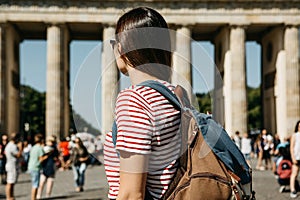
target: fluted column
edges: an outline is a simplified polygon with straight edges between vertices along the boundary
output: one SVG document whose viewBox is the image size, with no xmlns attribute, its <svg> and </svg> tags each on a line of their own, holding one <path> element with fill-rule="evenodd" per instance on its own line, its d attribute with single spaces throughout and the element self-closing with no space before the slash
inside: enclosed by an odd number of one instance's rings
<svg viewBox="0 0 300 200">
<path fill-rule="evenodd" d="M 232 135 L 235 131 L 246 132 L 247 130 L 247 108 L 246 91 L 245 56 L 245 31 L 243 27 L 238 26 L 230 27 L 229 34 L 229 52 L 227 52 L 225 56 L 224 67 L 224 79 L 225 113 L 225 127 L 228 132 Z"/>
<path fill-rule="evenodd" d="M 5 132 L 6 130 L 6 120 L 7 122 L 6 115 L 6 91 L 6 47 L 5 30 L 5 26 L 6 25 L 2 24 L 0 26 L 0 130 L 1 132 Z"/>
<path fill-rule="evenodd" d="M 114 120 L 114 112 L 116 99 L 119 89 L 119 85 L 118 81 L 119 77 L 119 73 L 116 65 L 115 58 L 114 54 L 109 41 L 110 39 L 114 38 L 115 34 L 115 28 L 110 26 L 104 28 L 103 32 L 102 55 L 102 71 L 101 78 L 102 86 L 101 90 L 102 98 L 101 112 L 102 120 L 101 127 L 102 125 L 102 133 L 105 134 L 111 130 L 112 124 Z"/>
<path fill-rule="evenodd" d="M 176 44 L 175 51 L 173 55 L 173 68 L 172 83 L 176 85 L 177 84 L 179 84 L 183 86 L 187 91 L 190 97 L 191 97 L 192 91 L 192 79 L 191 58 L 191 30 L 186 27 L 182 27 L 177 29 L 176 34 Z"/>
<path fill-rule="evenodd" d="M 223 84 L 224 76 L 224 69 L 225 65 L 224 60 L 229 61 L 228 56 L 230 51 L 229 46 L 229 29 L 227 28 L 223 28 L 222 30 L 218 31 L 218 33 L 214 39 L 215 51 L 215 62 L 216 66 L 214 70 L 214 81 L 213 102 L 213 106 L 212 110 L 213 118 L 219 123 L 223 126 L 225 126 L 225 109 L 224 100 L 225 96 L 224 89 L 224 82 Z"/>
<path fill-rule="evenodd" d="M 294 26 L 286 26 L 284 33 L 284 47 L 286 55 L 286 97 L 287 95 L 286 102 L 286 111 L 282 111 L 286 113 L 286 119 L 288 123 L 287 129 L 287 133 L 294 133 L 294 127 L 296 123 L 300 118 L 300 82 L 299 75 L 300 71 L 299 66 L 299 31 L 298 27 Z M 276 108 L 279 109 L 281 108 Z"/>
<path fill-rule="evenodd" d="M 0 27 L 0 93 L 1 97 L 0 102 L 0 128 L 1 132 L 11 133 L 14 132 L 19 132 L 19 128 L 20 108 L 19 104 L 20 98 L 19 67 L 19 44 L 21 39 L 19 35 L 12 25 L 8 24 L 1 24 Z"/>
<path fill-rule="evenodd" d="M 46 106 L 46 136 L 55 134 L 58 138 L 68 134 L 69 124 L 69 86 L 68 82 L 69 68 L 69 34 L 68 30 L 66 26 L 62 24 L 56 24 L 50 25 L 47 29 L 47 83 Z"/>
</svg>

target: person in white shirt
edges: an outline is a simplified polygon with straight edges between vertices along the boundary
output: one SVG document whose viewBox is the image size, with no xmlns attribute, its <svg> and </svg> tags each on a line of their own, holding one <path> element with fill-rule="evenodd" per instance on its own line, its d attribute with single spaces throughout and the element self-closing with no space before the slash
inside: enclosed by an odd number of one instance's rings
<svg viewBox="0 0 300 200">
<path fill-rule="evenodd" d="M 241 140 L 241 151 L 243 154 L 249 166 L 251 167 L 251 154 L 252 150 L 251 139 L 247 136 L 249 136 L 248 133 L 245 132 L 243 135 L 243 136 Z"/>
<path fill-rule="evenodd" d="M 19 135 L 15 133 L 11 133 L 13 134 L 10 134 L 10 140 L 8 144 L 7 144 L 5 148 L 5 152 L 7 160 L 5 167 L 7 174 L 6 196 L 6 200 L 14 200 L 14 186 L 17 181 L 18 175 L 18 170 L 17 159 L 21 157 L 22 155 L 23 147 L 22 143 L 19 139 Z"/>
<path fill-rule="evenodd" d="M 296 198 L 297 196 L 297 192 L 295 186 L 295 182 L 297 178 L 299 172 L 300 160 L 300 121 L 299 121 L 296 123 L 295 132 L 291 137 L 290 146 L 290 151 L 293 165 L 292 168 L 292 172 L 290 180 L 290 192 L 291 190 L 290 197 L 292 198 Z"/>
</svg>

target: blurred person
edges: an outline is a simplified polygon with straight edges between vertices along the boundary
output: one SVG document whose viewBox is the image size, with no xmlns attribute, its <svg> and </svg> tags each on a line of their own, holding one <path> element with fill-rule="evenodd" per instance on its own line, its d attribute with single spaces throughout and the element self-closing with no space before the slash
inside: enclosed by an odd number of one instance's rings
<svg viewBox="0 0 300 200">
<path fill-rule="evenodd" d="M 291 137 L 290 142 L 290 151 L 292 162 L 292 174 L 290 178 L 290 191 L 291 189 L 290 197 L 292 198 L 296 198 L 297 196 L 297 191 L 295 186 L 295 182 L 297 178 L 299 172 L 300 160 L 300 122 L 299 120 L 296 124 L 294 133 Z"/>
<path fill-rule="evenodd" d="M 30 155 L 28 165 L 28 169 L 31 175 L 32 188 L 31 193 L 31 200 L 35 200 L 37 195 L 37 191 L 39 186 L 40 178 L 40 171 L 42 168 L 42 167 L 41 163 L 48 158 L 48 154 L 44 154 L 43 146 L 43 138 L 42 134 L 36 134 L 34 137 L 34 141 L 35 143 L 30 152 Z"/>
<path fill-rule="evenodd" d="M 240 132 L 238 131 L 236 131 L 234 137 L 233 135 L 233 140 L 235 144 L 236 144 L 239 149 L 241 149 L 241 139 Z"/>
<path fill-rule="evenodd" d="M 6 172 L 5 167 L 6 161 L 5 148 L 8 142 L 8 138 L 7 134 L 2 134 L 1 138 L 0 149 L 0 171 L 1 179 L 1 183 L 5 185 L 6 183 Z"/>
<path fill-rule="evenodd" d="M 286 149 L 288 146 L 288 151 L 289 153 L 290 151 L 290 139 L 289 137 L 285 137 L 283 141 L 278 144 L 275 149 L 273 154 L 272 165 L 272 170 L 276 177 L 277 173 L 276 175 L 276 167 L 277 169 L 276 163 L 278 163 L 278 159 L 283 156 L 281 152 L 280 153 L 280 149 Z M 290 152 L 288 156 L 285 154 L 285 158 L 286 157 L 289 157 L 290 161 L 291 159 Z"/>
<path fill-rule="evenodd" d="M 256 139 L 255 142 L 255 147 L 257 155 L 257 162 L 256 169 L 258 170 L 262 170 L 266 169 L 262 166 L 263 154 L 263 139 L 261 134 L 259 134 Z"/>
<path fill-rule="evenodd" d="M 14 200 L 14 185 L 16 184 L 18 177 L 18 158 L 22 157 L 23 146 L 21 141 L 20 140 L 20 135 L 16 133 L 11 133 L 9 137 L 9 141 L 5 148 L 6 162 L 5 168 L 7 173 L 6 195 L 6 200 Z"/>
<path fill-rule="evenodd" d="M 265 169 L 272 169 L 271 164 L 272 166 L 271 158 L 273 147 L 274 146 L 273 141 L 273 137 L 270 134 L 266 135 L 266 136 L 263 141 L 264 142 L 263 153 L 263 159 L 265 162 Z"/>
<path fill-rule="evenodd" d="M 274 153 L 277 156 L 274 156 L 275 168 L 273 171 L 278 182 L 280 186 L 279 191 L 281 193 L 285 191 L 286 190 L 286 186 L 290 185 L 290 180 L 292 172 L 292 164 L 290 152 L 290 145 L 288 141 L 286 139 L 285 141 L 279 144 L 276 149 Z M 297 179 L 295 182 L 295 188 L 296 190 L 299 189 L 299 185 Z"/>
<path fill-rule="evenodd" d="M 46 159 L 42 161 L 42 172 L 40 176 L 40 177 L 39 187 L 37 193 L 37 198 L 40 199 L 42 197 L 43 189 L 46 183 L 46 196 L 48 199 L 51 195 L 52 190 L 54 182 L 56 167 L 55 163 L 58 158 L 58 152 L 55 147 L 54 137 L 51 137 L 47 139 L 46 144 L 43 148 L 44 152 L 44 156 L 48 157 Z"/>
<path fill-rule="evenodd" d="M 71 165 L 72 163 L 72 167 L 74 178 L 76 190 L 76 192 L 80 192 L 84 191 L 84 188 L 83 188 L 85 180 L 85 170 L 86 172 L 89 156 L 89 154 L 86 148 L 83 144 L 82 140 L 78 137 L 76 137 L 74 141 L 75 145 L 72 150 L 72 153 L 70 159 L 66 162 L 67 166 Z"/>
<path fill-rule="evenodd" d="M 248 133 L 246 131 L 243 135 L 242 139 L 241 140 L 241 151 L 243 154 L 249 166 L 251 167 L 251 153 L 252 149 L 251 140 L 249 137 Z"/>
<path fill-rule="evenodd" d="M 280 137 L 279 136 L 277 132 L 274 136 L 273 143 L 274 144 L 273 149 L 273 154 L 279 144 L 281 143 Z"/>
<path fill-rule="evenodd" d="M 70 153 L 69 148 L 70 150 L 70 144 L 69 142 L 70 138 L 68 137 L 64 138 L 63 138 L 58 145 L 58 149 L 60 153 L 61 166 L 61 170 L 62 168 L 63 170 L 67 169 L 66 164 L 66 163 L 70 158 Z"/>
<path fill-rule="evenodd" d="M 30 151 L 32 147 L 33 146 L 29 143 L 27 142 L 29 141 L 24 141 L 23 156 L 23 157 L 25 164 L 25 172 L 28 168 L 28 164 L 29 160 Z"/>
<path fill-rule="evenodd" d="M 96 151 L 100 153 L 101 155 L 103 152 L 103 144 L 101 139 L 101 135 L 100 135 L 96 137 L 96 142 L 95 143 L 96 147 Z"/>
</svg>

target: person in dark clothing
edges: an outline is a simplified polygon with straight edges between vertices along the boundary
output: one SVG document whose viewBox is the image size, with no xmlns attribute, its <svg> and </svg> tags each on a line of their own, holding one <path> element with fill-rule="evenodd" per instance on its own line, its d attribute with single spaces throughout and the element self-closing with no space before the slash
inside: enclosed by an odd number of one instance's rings
<svg viewBox="0 0 300 200">
<path fill-rule="evenodd" d="M 5 147 L 8 142 L 8 135 L 6 134 L 2 134 L 0 146 L 0 171 L 1 179 L 1 183 L 5 185 L 6 183 L 6 172 L 5 167 L 6 161 L 5 150 L 4 152 Z"/>
<path fill-rule="evenodd" d="M 37 198 L 40 199 L 42 196 L 44 186 L 47 182 L 46 192 L 46 196 L 47 198 L 51 196 L 52 189 L 53 187 L 56 169 L 56 165 L 55 164 L 58 158 L 59 153 L 55 145 L 55 141 L 53 137 L 50 137 L 46 142 L 46 146 L 42 149 L 44 149 L 44 155 L 47 155 L 47 159 L 42 162 L 42 173 L 40 178 L 40 182 L 37 194 Z"/>
<path fill-rule="evenodd" d="M 83 144 L 82 140 L 78 137 L 76 137 L 75 141 L 75 145 L 73 149 L 72 148 L 72 153 L 71 158 L 66 162 L 67 166 L 71 164 L 72 164 L 72 166 L 74 178 L 76 189 L 77 192 L 81 192 L 85 189 L 83 189 L 85 178 L 85 173 L 88 163 L 89 158 L 89 154 L 86 148 Z"/>
</svg>

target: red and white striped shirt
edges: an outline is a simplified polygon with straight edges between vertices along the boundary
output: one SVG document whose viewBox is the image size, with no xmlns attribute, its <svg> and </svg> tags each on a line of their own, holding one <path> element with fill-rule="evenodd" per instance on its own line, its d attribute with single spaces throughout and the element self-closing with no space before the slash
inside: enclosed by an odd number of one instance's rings
<svg viewBox="0 0 300 200">
<path fill-rule="evenodd" d="M 109 191 L 108 198 L 112 199 L 116 199 L 119 189 L 119 169 L 120 165 L 117 151 L 121 150 L 138 154 L 149 155 L 149 161 L 147 179 L 146 185 L 147 189 L 154 199 L 160 199 L 167 189 L 176 171 L 177 163 L 176 161 L 179 155 L 180 149 L 180 137 L 178 133 L 180 122 L 180 111 L 176 110 L 168 100 L 158 92 L 151 88 L 142 86 L 133 86 L 120 92 L 117 98 L 116 109 L 116 120 L 118 130 L 116 148 L 112 142 L 112 132 L 107 133 L 104 148 L 104 164 L 109 186 Z M 174 86 L 166 82 L 160 81 L 172 91 L 174 91 Z"/>
</svg>

